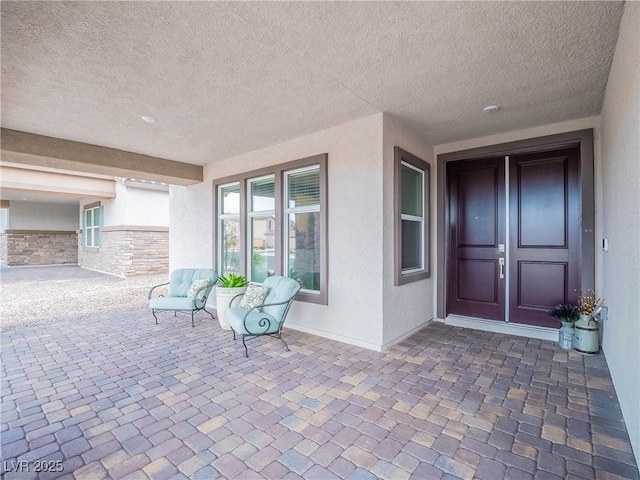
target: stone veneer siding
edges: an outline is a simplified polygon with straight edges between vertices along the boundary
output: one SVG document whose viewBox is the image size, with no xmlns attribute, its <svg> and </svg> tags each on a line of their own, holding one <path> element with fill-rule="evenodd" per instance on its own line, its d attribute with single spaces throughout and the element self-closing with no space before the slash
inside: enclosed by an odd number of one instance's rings
<svg viewBox="0 0 640 480">
<path fill-rule="evenodd" d="M 95 248 L 83 246 L 82 232 L 78 232 L 78 262 L 80 266 L 126 278 L 141 275 L 148 275 L 168 272 L 169 258 L 169 235 L 168 228 L 156 227 L 124 227 L 106 227 L 102 229 L 102 246 Z"/>
<path fill-rule="evenodd" d="M 8 266 L 35 265 L 78 264 L 78 251 L 76 231 L 31 231 L 7 230 L 4 236 L 2 248 L 6 251 L 6 262 Z"/>
</svg>

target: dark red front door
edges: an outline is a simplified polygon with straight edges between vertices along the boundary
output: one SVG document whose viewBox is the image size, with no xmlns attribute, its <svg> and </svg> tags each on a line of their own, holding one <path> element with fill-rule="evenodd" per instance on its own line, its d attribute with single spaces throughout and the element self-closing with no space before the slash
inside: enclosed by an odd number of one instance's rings
<svg viewBox="0 0 640 480">
<path fill-rule="evenodd" d="M 576 148 L 510 157 L 510 214 L 509 231 L 510 247 L 509 251 L 510 281 L 509 321 L 519 323 L 551 327 L 558 327 L 558 322 L 549 317 L 547 312 L 550 306 L 560 303 L 576 302 L 580 286 L 579 246 L 581 199 L 579 188 L 579 152 Z"/>
<path fill-rule="evenodd" d="M 547 315 L 548 307 L 561 302 L 575 302 L 580 286 L 579 252 L 581 197 L 579 187 L 579 152 L 577 148 L 478 160 L 466 160 L 447 163 L 449 240 L 447 313 L 524 324 L 552 327 L 559 325 Z"/>
<path fill-rule="evenodd" d="M 488 319 L 505 320 L 505 293 L 504 266 L 499 263 L 505 254 L 498 251 L 506 244 L 505 225 L 505 162 L 504 157 L 474 161 L 464 161 L 449 163 L 447 167 L 449 198 L 449 223 L 450 241 L 448 285 L 448 313 Z"/>
</svg>

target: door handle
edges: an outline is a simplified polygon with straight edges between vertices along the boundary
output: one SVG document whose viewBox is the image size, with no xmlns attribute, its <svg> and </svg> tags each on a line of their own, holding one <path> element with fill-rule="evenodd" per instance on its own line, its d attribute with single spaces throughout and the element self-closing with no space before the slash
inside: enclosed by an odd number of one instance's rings
<svg viewBox="0 0 640 480">
<path fill-rule="evenodd" d="M 505 275 L 504 274 L 505 258 L 504 257 L 500 257 L 499 260 L 499 277 L 500 279 L 504 279 Z"/>
</svg>

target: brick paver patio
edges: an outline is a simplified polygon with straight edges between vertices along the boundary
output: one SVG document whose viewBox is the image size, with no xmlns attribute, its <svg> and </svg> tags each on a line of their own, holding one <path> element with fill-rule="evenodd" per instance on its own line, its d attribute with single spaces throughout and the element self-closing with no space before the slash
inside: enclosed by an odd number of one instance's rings
<svg viewBox="0 0 640 480">
<path fill-rule="evenodd" d="M 35 467 L 49 466 L 63 471 L 40 473 L 38 478 L 251 478 L 366 479 L 370 478 L 589 479 L 639 478 L 638 472 L 603 355 L 589 357 L 559 350 L 554 343 L 432 324 L 384 354 L 285 329 L 290 352 L 276 339 L 262 338 L 250 343 L 250 358 L 244 358 L 242 347 L 206 315 L 192 329 L 186 317 L 166 315 L 156 327 L 148 310 L 100 316 L 93 320 L 16 330 L 2 335 L 2 466 L 6 478 L 36 478 Z"/>
</svg>

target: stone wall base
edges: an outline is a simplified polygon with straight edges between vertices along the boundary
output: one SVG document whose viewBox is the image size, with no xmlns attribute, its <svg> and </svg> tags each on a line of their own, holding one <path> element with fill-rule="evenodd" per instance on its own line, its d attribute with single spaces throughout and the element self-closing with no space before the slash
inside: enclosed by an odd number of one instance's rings
<svg viewBox="0 0 640 480">
<path fill-rule="evenodd" d="M 4 256 L 2 260 L 9 266 L 36 265 L 78 264 L 78 256 L 77 235 L 75 231 L 67 232 L 41 231 L 15 231 L 7 230 L 3 235 L 1 248 Z"/>
<path fill-rule="evenodd" d="M 83 267 L 115 275 L 126 278 L 141 275 L 168 273 L 169 257 L 169 234 L 168 229 L 162 231 L 154 230 L 142 230 L 138 227 L 129 231 L 126 227 L 122 229 L 114 230 L 102 229 L 102 245 L 97 248 L 83 247 L 82 232 L 78 233 L 78 264 Z"/>
</svg>

